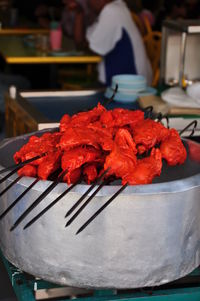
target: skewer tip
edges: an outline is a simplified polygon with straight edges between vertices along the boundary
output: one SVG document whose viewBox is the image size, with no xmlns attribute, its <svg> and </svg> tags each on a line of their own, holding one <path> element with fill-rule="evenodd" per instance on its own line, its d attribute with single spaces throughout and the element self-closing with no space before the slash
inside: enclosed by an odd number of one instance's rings
<svg viewBox="0 0 200 301">
<path fill-rule="evenodd" d="M 69 211 L 65 214 L 65 218 L 66 218 L 70 215 L 70 211 Z"/>
<path fill-rule="evenodd" d="M 2 220 L 5 215 L 6 214 L 1 214 L 0 217 L 0 222 Z"/>
<path fill-rule="evenodd" d="M 69 226 L 71 224 L 69 220 L 65 225 L 65 228 Z"/>
<path fill-rule="evenodd" d="M 2 220 L 5 215 L 5 212 L 4 212 L 2 214 L 1 212 L 0 218 L 0 222 Z"/>
<path fill-rule="evenodd" d="M 17 225 L 15 224 L 10 228 L 10 232 L 11 232 L 15 229 Z"/>
<path fill-rule="evenodd" d="M 27 223 L 23 228 L 23 230 L 27 229 L 30 225 L 30 223 Z"/>
<path fill-rule="evenodd" d="M 80 228 L 76 233 L 77 236 L 80 232 L 82 232 L 83 229 Z"/>
</svg>

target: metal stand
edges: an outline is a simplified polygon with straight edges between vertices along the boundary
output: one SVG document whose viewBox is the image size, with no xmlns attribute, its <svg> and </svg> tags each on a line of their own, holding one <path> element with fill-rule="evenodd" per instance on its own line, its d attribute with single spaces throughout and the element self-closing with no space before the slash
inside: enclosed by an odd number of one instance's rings
<svg viewBox="0 0 200 301">
<path fill-rule="evenodd" d="M 184 73 L 185 59 L 186 43 L 187 38 L 187 34 L 186 32 L 182 32 L 181 39 L 180 55 L 180 59 L 179 74 L 179 86 L 182 87 L 183 87 Z"/>
<path fill-rule="evenodd" d="M 186 277 L 181 280 L 176 281 L 168 285 L 152 288 L 145 289 L 125 290 L 95 290 L 89 293 L 84 296 L 79 295 L 75 296 L 73 295 L 69 297 L 60 299 L 56 298 L 57 301 L 66 301 L 70 299 L 75 299 L 78 301 L 104 301 L 109 300 L 132 301 L 200 301 L 200 270 L 198 269 L 193 272 L 193 273 Z M 0 251 L 0 255 L 3 262 L 8 273 L 12 286 L 19 301 L 36 301 L 35 295 L 36 291 L 45 290 L 62 287 L 55 284 L 50 283 L 40 279 L 35 279 L 34 277 L 27 274 L 21 271 L 6 260 L 6 259 Z M 186 287 L 186 282 L 187 284 L 190 287 Z"/>
</svg>

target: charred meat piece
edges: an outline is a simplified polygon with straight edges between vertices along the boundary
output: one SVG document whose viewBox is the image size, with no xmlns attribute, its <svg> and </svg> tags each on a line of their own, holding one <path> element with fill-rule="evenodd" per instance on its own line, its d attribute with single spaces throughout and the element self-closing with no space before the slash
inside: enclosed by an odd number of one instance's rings
<svg viewBox="0 0 200 301">
<path fill-rule="evenodd" d="M 91 123 L 93 123 L 99 120 L 102 113 L 106 111 L 106 110 L 99 102 L 96 108 L 86 112 L 81 112 L 77 114 L 76 114 L 71 117 L 67 114 L 66 114 L 61 118 L 60 123 L 60 130 L 61 132 L 65 132 L 69 127 L 78 127 L 87 126 Z"/>
<path fill-rule="evenodd" d="M 91 162 L 96 162 L 101 161 L 102 152 L 101 151 L 89 146 L 87 147 L 77 147 L 77 148 L 66 151 L 64 153 L 61 160 L 61 166 L 63 170 L 68 170 L 69 172 L 73 170 L 82 166 L 83 164 Z"/>
<path fill-rule="evenodd" d="M 112 150 L 113 144 L 113 139 L 114 133 L 113 128 L 105 129 L 107 128 L 102 128 L 102 126 L 99 126 L 99 123 L 96 123 L 88 125 L 88 129 L 92 129 L 95 133 L 96 138 L 99 144 L 104 151 L 108 151 Z"/>
<path fill-rule="evenodd" d="M 41 136 L 42 137 L 31 136 L 27 144 L 24 145 L 19 151 L 14 154 L 14 159 L 16 163 L 19 163 L 24 161 L 35 157 L 39 155 L 43 155 L 45 153 L 53 152 L 58 148 L 56 147 L 59 142 L 61 135 L 61 133 L 46 133 Z M 42 158 L 35 161 L 31 164 L 37 165 L 41 163 L 43 161 L 44 157 L 42 157 Z"/>
<path fill-rule="evenodd" d="M 60 165 L 62 152 L 61 151 L 57 151 L 52 153 L 51 153 L 47 155 L 43 158 L 43 161 L 39 164 L 37 172 L 39 178 L 43 180 L 49 179 L 47 178 L 58 169 L 59 169 Z"/>
<path fill-rule="evenodd" d="M 104 127 L 108 128 L 112 127 L 116 127 L 119 128 L 128 125 L 131 127 L 135 126 L 138 122 L 140 122 L 144 120 L 144 112 L 143 112 L 139 110 L 132 111 L 127 109 L 118 108 L 111 111 L 107 111 L 103 112 L 100 118 L 100 121 Z"/>
<path fill-rule="evenodd" d="M 60 125 L 59 129 L 60 127 L 60 132 L 64 132 L 69 126 L 71 119 L 71 118 L 68 114 L 64 114 L 60 121 Z"/>
<path fill-rule="evenodd" d="M 97 106 L 97 107 L 89 111 L 85 112 L 81 112 L 72 116 L 71 121 L 71 126 L 84 126 L 97 121 L 99 120 L 100 116 L 106 110 L 99 102 Z"/>
<path fill-rule="evenodd" d="M 93 163 L 91 164 L 90 164 L 86 166 L 84 166 L 83 171 L 84 180 L 85 180 L 87 184 L 90 184 L 95 181 L 98 175 L 97 166 L 97 165 Z"/>
<path fill-rule="evenodd" d="M 111 152 L 106 158 L 104 166 L 104 170 L 109 169 L 109 170 L 106 176 L 115 175 L 117 179 L 118 178 L 122 178 L 126 175 L 128 174 L 130 169 L 134 169 L 137 160 L 136 155 L 137 150 L 136 149 L 135 144 L 129 131 L 125 129 L 120 129 L 116 134 L 116 136 L 114 142 L 113 150 Z"/>
<path fill-rule="evenodd" d="M 63 181 L 64 182 L 65 182 L 69 185 L 75 183 L 80 179 L 81 175 L 81 168 L 77 168 L 69 172 L 64 176 Z"/>
<path fill-rule="evenodd" d="M 137 152 L 136 146 L 131 135 L 127 129 L 119 129 L 116 134 L 115 139 L 115 144 L 117 144 L 120 148 L 122 150 L 127 150 L 133 153 L 134 154 L 138 153 Z"/>
<path fill-rule="evenodd" d="M 150 119 L 147 119 L 137 124 L 133 129 L 133 139 L 137 145 L 138 153 L 141 154 L 147 151 L 165 139 L 169 134 L 169 130 L 162 125 L 161 123 L 157 122 L 154 121 Z"/>
<path fill-rule="evenodd" d="M 68 127 L 77 127 L 86 126 L 99 120 L 102 113 L 106 111 L 106 110 L 99 102 L 98 105 L 96 107 L 89 111 L 85 112 L 81 112 L 72 116 L 71 119 L 69 115 L 65 114 L 61 120 L 60 126 L 60 130 L 61 132 L 65 131 Z"/>
<path fill-rule="evenodd" d="M 193 141 L 188 140 L 187 143 L 188 147 L 189 155 L 192 159 L 192 160 L 197 162 L 200 163 L 200 149 L 198 145 L 198 144 Z"/>
<path fill-rule="evenodd" d="M 84 145 L 92 146 L 95 148 L 99 149 L 99 144 L 97 141 L 97 139 L 95 133 L 92 129 L 87 129 L 83 127 L 79 127 L 75 128 L 69 127 L 64 133 L 62 136 L 58 145 L 62 150 L 68 150 Z"/>
<path fill-rule="evenodd" d="M 148 157 L 138 160 L 136 165 L 133 169 L 129 169 L 129 173 L 123 176 L 122 181 L 123 186 L 127 183 L 131 185 L 148 184 L 152 183 L 152 179 L 153 180 L 155 176 L 159 176 L 161 174 L 162 166 L 162 156 L 160 150 L 158 149 L 153 148 L 149 157 Z"/>
<path fill-rule="evenodd" d="M 37 175 L 37 167 L 30 164 L 28 164 L 26 165 L 20 169 L 18 171 L 18 175 L 21 176 L 36 177 Z"/>
<path fill-rule="evenodd" d="M 187 155 L 186 149 L 185 148 L 182 142 L 178 132 L 174 129 L 170 129 L 169 132 L 169 136 L 165 138 L 162 142 L 160 146 L 160 150 L 163 158 L 166 160 L 169 165 L 174 166 L 179 164 L 183 164 L 185 162 Z"/>
<path fill-rule="evenodd" d="M 58 145 L 62 150 L 67 150 L 78 147 L 84 145 L 92 146 L 97 149 L 101 148 L 106 151 L 111 149 L 113 143 L 112 139 L 112 135 L 104 129 L 95 128 L 83 127 L 77 127 L 75 128 L 69 127 L 64 133 L 62 136 Z"/>
<path fill-rule="evenodd" d="M 112 128 L 114 125 L 114 118 L 113 114 L 111 110 L 107 111 L 106 111 L 101 114 L 100 118 L 100 122 L 104 128 Z"/>
<path fill-rule="evenodd" d="M 133 111 L 126 109 L 118 108 L 113 110 L 113 115 L 115 119 L 115 126 L 120 127 L 122 127 L 126 125 L 131 125 L 129 126 L 134 127 L 138 122 L 142 122 L 144 119 L 144 112 L 140 111 L 142 110 L 137 110 Z"/>
</svg>

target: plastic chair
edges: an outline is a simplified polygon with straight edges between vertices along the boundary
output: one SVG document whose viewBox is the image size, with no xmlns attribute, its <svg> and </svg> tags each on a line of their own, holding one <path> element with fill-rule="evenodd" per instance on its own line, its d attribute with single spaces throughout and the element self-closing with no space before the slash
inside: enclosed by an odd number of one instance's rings
<svg viewBox="0 0 200 301">
<path fill-rule="evenodd" d="M 152 86 L 154 86 L 155 87 L 158 83 L 160 72 L 160 63 L 161 45 L 162 33 L 157 31 L 149 31 L 143 38 L 143 39 L 147 53 L 151 63 L 153 72 L 153 77 Z"/>
<path fill-rule="evenodd" d="M 133 21 L 134 21 L 137 26 L 139 30 L 143 37 L 144 36 L 147 34 L 152 32 L 153 31 L 150 23 L 148 17 L 144 16 L 143 16 L 142 20 L 135 12 L 132 11 L 131 13 Z"/>
<path fill-rule="evenodd" d="M 132 18 L 134 22 L 138 28 L 142 36 L 144 36 L 146 31 L 145 30 L 144 24 L 143 23 L 139 16 L 134 12 L 133 11 L 131 12 Z"/>
<path fill-rule="evenodd" d="M 145 16 L 144 18 L 143 16 L 143 20 L 145 31 L 145 33 L 148 34 L 153 32 L 151 25 L 148 18 Z"/>
<path fill-rule="evenodd" d="M 137 26 L 141 34 L 142 35 L 146 50 L 152 66 L 153 74 L 152 86 L 157 86 L 159 79 L 160 73 L 160 69 L 159 67 L 160 63 L 161 45 L 162 33 L 157 31 L 153 31 L 150 23 L 147 17 L 143 17 L 143 22 L 138 15 L 134 12 L 132 11 L 131 13 L 133 20 Z"/>
</svg>

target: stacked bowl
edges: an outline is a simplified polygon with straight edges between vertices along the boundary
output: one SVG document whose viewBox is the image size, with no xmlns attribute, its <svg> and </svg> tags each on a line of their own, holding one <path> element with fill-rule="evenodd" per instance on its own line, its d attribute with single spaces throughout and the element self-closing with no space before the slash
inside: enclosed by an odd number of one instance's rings
<svg viewBox="0 0 200 301">
<path fill-rule="evenodd" d="M 121 75 L 116 75 L 112 77 L 112 81 L 111 86 L 106 89 L 105 96 L 106 98 L 110 98 L 113 94 L 114 91 L 116 87 L 118 84 L 118 88 L 114 98 L 115 101 L 127 103 L 136 101 L 140 96 L 143 96 L 156 94 L 156 89 L 147 86 L 147 84 L 146 80 L 144 76 L 138 75 L 123 74 Z"/>
</svg>

